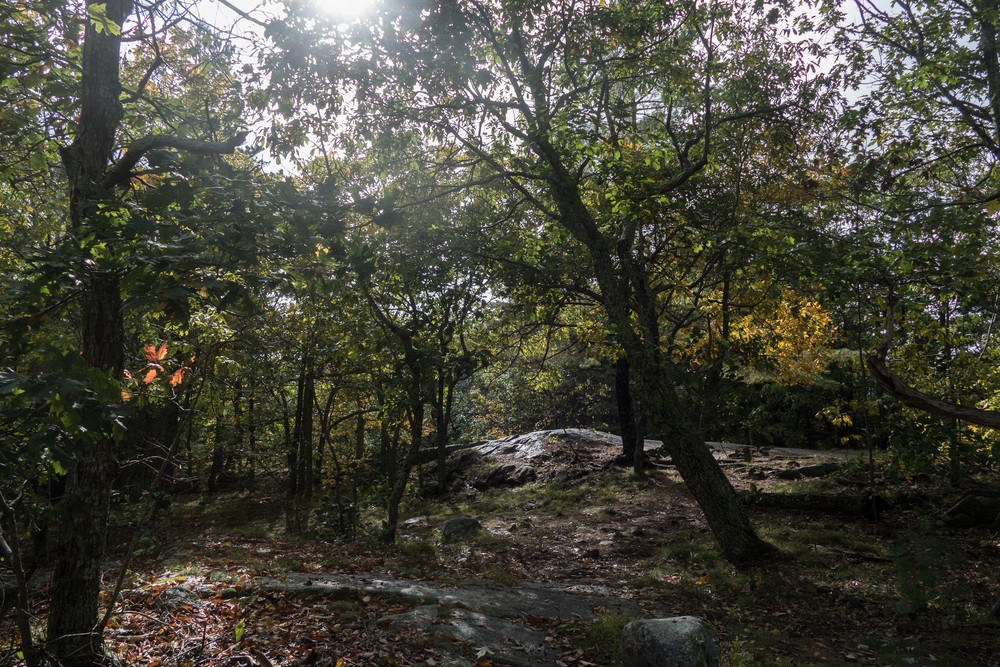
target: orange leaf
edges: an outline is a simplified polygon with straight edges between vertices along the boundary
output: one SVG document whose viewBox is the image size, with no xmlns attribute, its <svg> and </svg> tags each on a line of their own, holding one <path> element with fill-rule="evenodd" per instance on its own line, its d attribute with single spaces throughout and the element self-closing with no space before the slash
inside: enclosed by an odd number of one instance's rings
<svg viewBox="0 0 1000 667">
<path fill-rule="evenodd" d="M 127 368 L 123 372 L 124 377 L 129 380 L 133 380 L 133 376 L 131 373 Z"/>
<path fill-rule="evenodd" d="M 121 391 L 121 396 L 122 400 L 128 402 L 131 398 L 131 394 L 128 392 L 124 390 Z"/>
<path fill-rule="evenodd" d="M 157 351 L 156 361 L 162 361 L 166 357 L 167 353 L 167 348 L 166 341 L 160 345 Z"/>
<path fill-rule="evenodd" d="M 185 375 L 188 370 L 187 368 L 180 368 L 171 375 L 169 379 L 169 383 L 171 387 L 175 387 L 182 383 Z"/>
<path fill-rule="evenodd" d="M 157 376 L 157 369 L 150 369 L 145 375 L 142 382 L 146 385 L 149 385 Z"/>
<path fill-rule="evenodd" d="M 157 361 L 157 351 L 156 346 L 152 345 L 144 345 L 144 351 L 146 358 L 147 362 L 153 362 Z"/>
</svg>

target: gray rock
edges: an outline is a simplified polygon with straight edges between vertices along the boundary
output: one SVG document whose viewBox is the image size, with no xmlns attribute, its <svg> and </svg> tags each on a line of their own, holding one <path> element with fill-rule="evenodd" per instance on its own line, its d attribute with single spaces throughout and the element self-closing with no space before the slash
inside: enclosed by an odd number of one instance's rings
<svg viewBox="0 0 1000 667">
<path fill-rule="evenodd" d="M 185 607 L 197 608 L 202 606 L 203 602 L 197 593 L 191 590 L 179 587 L 164 589 L 155 600 L 155 607 L 160 610 L 173 611 Z"/>
<path fill-rule="evenodd" d="M 446 605 L 424 605 L 407 612 L 383 617 L 378 623 L 409 629 L 425 636 L 436 636 L 464 642 L 474 647 L 490 647 L 490 664 L 506 665 L 512 667 L 529 667 L 556 664 L 561 654 L 547 643 L 545 632 L 527 627 L 520 622 L 489 616 L 472 610 Z"/>
<path fill-rule="evenodd" d="M 715 632 L 704 620 L 690 616 L 633 621 L 625 625 L 621 643 L 622 667 L 717 667 L 719 663 L 719 652 L 715 642 Z"/>
<path fill-rule="evenodd" d="M 537 474 L 533 466 L 525 464 L 506 463 L 493 468 L 481 482 L 475 485 L 482 489 L 502 487 L 513 487 L 520 486 L 537 479 Z"/>
<path fill-rule="evenodd" d="M 482 530 L 482 525 L 475 519 L 468 517 L 457 517 L 448 520 L 443 524 L 441 529 L 442 537 L 446 540 L 451 540 L 476 534 Z"/>
<path fill-rule="evenodd" d="M 548 453 L 550 440 L 559 440 L 581 446 L 610 447 L 621 447 L 622 443 L 620 436 L 588 429 L 567 428 L 532 432 L 477 444 L 473 449 L 482 454 L 489 457 L 508 456 L 524 459 L 530 459 L 540 457 Z M 646 440 L 644 444 L 644 450 L 648 451 L 661 447 L 662 441 Z"/>
<path fill-rule="evenodd" d="M 471 583 L 462 589 L 428 582 L 394 579 L 381 574 L 363 573 L 350 575 L 318 573 L 286 573 L 281 579 L 259 577 L 254 580 L 254 585 L 245 589 L 245 595 L 262 591 L 318 595 L 323 595 L 333 599 L 348 599 L 357 600 L 360 592 L 391 598 L 415 605 L 440 605 L 452 608 L 462 608 L 498 618 L 518 619 L 524 616 L 540 617 L 566 620 L 575 619 L 589 621 L 597 619 L 596 609 L 609 610 L 638 617 L 646 612 L 633 601 L 614 597 L 613 591 L 600 586 L 584 585 L 553 586 L 526 582 L 515 588 L 501 588 L 490 582 Z"/>
<path fill-rule="evenodd" d="M 551 481 L 557 484 L 564 484 L 568 482 L 570 478 L 570 474 L 568 469 L 564 467 L 557 467 L 552 472 L 549 478 Z"/>
<path fill-rule="evenodd" d="M 409 528 L 426 526 L 428 518 L 425 516 L 418 516 L 406 520 L 402 522 L 402 526 Z"/>
<path fill-rule="evenodd" d="M 837 472 L 841 469 L 841 466 L 835 463 L 828 462 L 802 466 L 798 468 L 798 472 L 801 476 L 813 478 L 828 476 Z"/>
</svg>

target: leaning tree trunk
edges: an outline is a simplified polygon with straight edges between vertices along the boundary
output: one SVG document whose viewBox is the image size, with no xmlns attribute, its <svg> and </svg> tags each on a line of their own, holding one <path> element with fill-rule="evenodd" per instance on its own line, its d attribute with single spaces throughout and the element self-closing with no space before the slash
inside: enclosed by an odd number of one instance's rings
<svg viewBox="0 0 1000 667">
<path fill-rule="evenodd" d="M 663 434 L 664 444 L 705 517 L 726 559 L 737 564 L 759 561 L 774 553 L 774 547 L 759 538 L 735 491 L 706 445 L 693 413 L 680 404 L 672 366 L 661 352 L 656 297 L 650 287 L 648 271 L 630 255 L 634 238 L 623 238 L 614 242 L 602 232 L 584 202 L 573 178 L 556 158 L 551 163 L 555 173 L 551 182 L 551 192 L 557 205 L 560 222 L 587 250 L 601 294 L 602 304 L 631 369 L 636 374 L 651 432 Z M 540 153 L 544 157 L 556 151 L 539 139 Z M 633 316 L 639 322 L 638 331 Z"/>
<path fill-rule="evenodd" d="M 634 351 L 635 355 L 648 360 L 640 366 L 639 382 L 648 401 L 648 413 L 653 421 L 653 431 L 662 435 L 664 444 L 678 470 L 701 509 L 726 559 L 735 564 L 752 563 L 775 553 L 774 547 L 759 538 L 742 503 L 725 474 L 712 455 L 697 424 L 695 415 L 681 404 L 666 361 L 653 351 L 639 349 Z"/>
</svg>

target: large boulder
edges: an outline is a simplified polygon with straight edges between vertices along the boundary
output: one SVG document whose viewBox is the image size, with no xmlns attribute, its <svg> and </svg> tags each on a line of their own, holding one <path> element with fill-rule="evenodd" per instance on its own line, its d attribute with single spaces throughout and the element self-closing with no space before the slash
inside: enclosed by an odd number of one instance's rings
<svg viewBox="0 0 1000 667">
<path fill-rule="evenodd" d="M 441 533 L 444 540 L 448 541 L 474 535 L 478 533 L 482 530 L 482 525 L 476 519 L 468 517 L 457 517 L 448 520 L 441 526 Z"/>
<path fill-rule="evenodd" d="M 715 632 L 706 622 L 699 618 L 690 616 L 633 621 L 624 627 L 621 643 L 621 656 L 623 667 L 717 667 L 719 663 L 719 653 L 715 640 Z"/>
<path fill-rule="evenodd" d="M 564 428 L 510 436 L 502 439 L 483 442 L 474 446 L 475 451 L 487 457 L 500 458 L 532 459 L 543 458 L 552 453 L 554 443 L 565 443 L 578 447 L 605 447 L 620 448 L 622 444 L 620 436 L 590 429 Z M 663 446 L 661 441 L 645 440 L 644 449 L 649 451 Z"/>
</svg>

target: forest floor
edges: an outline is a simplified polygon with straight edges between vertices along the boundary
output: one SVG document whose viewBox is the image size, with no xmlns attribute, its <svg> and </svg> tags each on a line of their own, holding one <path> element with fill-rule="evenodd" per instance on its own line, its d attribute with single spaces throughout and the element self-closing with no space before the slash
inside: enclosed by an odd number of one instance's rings
<svg viewBox="0 0 1000 667">
<path fill-rule="evenodd" d="M 536 664 L 617 665 L 617 641 L 625 621 L 652 613 L 702 616 L 718 630 L 723 665 L 1000 665 L 1000 622 L 990 611 L 1000 598 L 1000 537 L 995 527 L 949 528 L 939 518 L 958 492 L 934 477 L 881 484 L 881 493 L 903 499 L 875 521 L 823 513 L 755 508 L 751 514 L 762 535 L 784 554 L 761 568 L 738 572 L 721 559 L 701 515 L 674 468 L 656 468 L 639 478 L 610 463 L 613 451 L 575 456 L 575 476 L 569 483 L 535 482 L 519 488 L 460 493 L 440 500 L 410 500 L 398 544 L 386 547 L 363 540 L 343 544 L 316 533 L 293 537 L 286 535 L 282 497 L 257 491 L 176 498 L 166 526 L 154 540 L 141 541 L 107 634 L 110 651 L 125 665 L 167 666 L 224 665 L 478 665 L 494 665 L 491 647 L 447 641 L 388 623 L 386 617 L 413 609 L 413 600 L 362 588 L 330 594 L 261 588 L 261 576 L 277 580 L 343 576 L 363 580 L 373 572 L 396 581 L 443 586 L 516 591 L 529 584 L 595 591 L 595 614 L 559 619 L 523 614 L 523 621 L 542 634 L 554 661 Z M 762 469 L 783 469 L 792 455 L 730 452 L 725 469 L 739 489 L 855 492 L 868 482 L 862 463 L 848 464 L 840 474 L 820 480 L 749 479 Z M 467 541 L 442 542 L 437 528 L 456 515 L 477 517 L 486 530 Z M 599 608 L 609 598 L 633 602 L 632 608 Z"/>
</svg>

